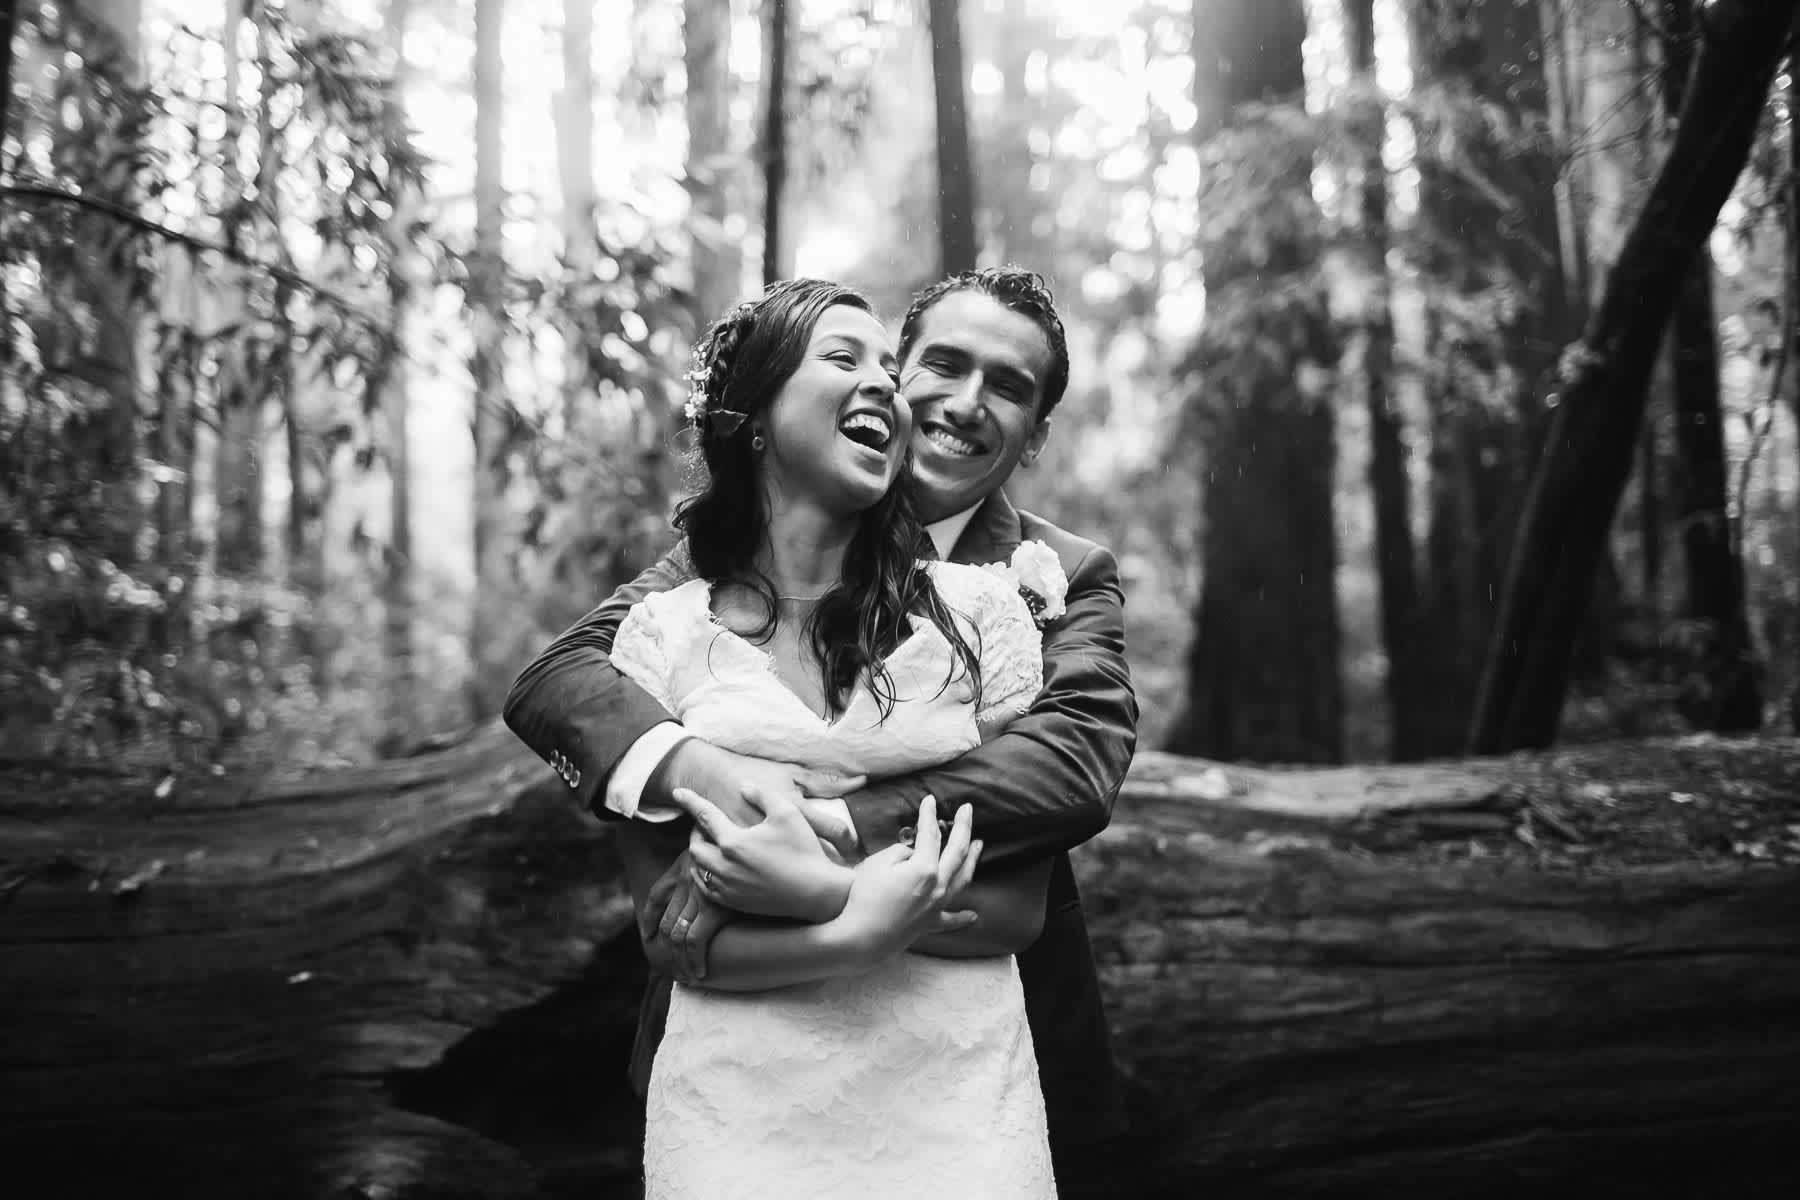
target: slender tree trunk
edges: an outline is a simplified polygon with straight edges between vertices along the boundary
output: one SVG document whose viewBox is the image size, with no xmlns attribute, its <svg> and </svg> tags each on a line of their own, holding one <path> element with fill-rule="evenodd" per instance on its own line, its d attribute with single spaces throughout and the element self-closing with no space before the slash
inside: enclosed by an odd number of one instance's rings
<svg viewBox="0 0 1800 1200">
<path fill-rule="evenodd" d="M 736 171 L 732 149 L 730 102 L 732 89 L 729 61 L 732 27 L 730 6 L 711 0 L 685 0 L 684 53 L 687 81 L 685 105 L 688 139 L 685 180 L 691 204 L 689 224 L 694 266 L 694 309 L 699 328 L 721 315 L 736 298 L 741 286 L 742 263 L 737 245 L 725 230 Z M 774 217 L 779 225 L 778 204 Z"/>
<path fill-rule="evenodd" d="M 597 260 L 597 242 L 594 225 L 596 196 L 593 161 L 595 92 L 592 62 L 594 27 L 594 0 L 563 0 L 562 58 L 563 86 L 554 99 L 553 116 L 557 140 L 557 158 L 561 191 L 563 268 L 572 280 L 585 280 L 591 276 Z M 580 344 L 580 324 L 566 313 L 562 325 L 565 337 L 563 391 L 564 428 L 571 436 L 578 427 L 581 402 L 590 390 L 586 348 Z"/>
<path fill-rule="evenodd" d="M 503 620 L 504 588 L 510 587 L 505 546 L 503 478 L 509 409 L 503 378 L 504 341 L 502 299 L 504 193 L 502 170 L 502 0 L 476 0 L 474 87 L 476 101 L 475 178 L 476 219 L 475 250 L 470 269 L 474 334 L 471 364 L 474 409 L 472 423 L 474 444 L 473 531 L 475 566 L 475 597 L 470 648 L 474 674 L 471 705 L 477 719 L 492 711 L 504 686 L 503 666 L 492 662 Z"/>
<path fill-rule="evenodd" d="M 0 6 L 0 141 L 4 141 L 5 136 L 10 130 L 11 95 L 14 61 L 13 42 L 21 0 L 5 0 Z M 0 349 L 9 346 L 8 334 L 0 330 Z M 0 158 L 0 169 L 8 165 Z"/>
<path fill-rule="evenodd" d="M 263 556 L 262 493 L 263 413 L 266 400 L 253 337 L 233 339 L 218 373 L 217 396 L 219 419 L 214 476 L 217 501 L 216 568 L 225 575 L 247 575 L 259 569 Z M 223 34 L 226 144 L 235 148 L 243 120 L 239 94 L 241 82 L 240 28 L 244 20 L 261 23 L 260 6 L 239 0 L 223 0 L 225 10 Z M 236 273 L 226 272 L 215 285 L 210 307 L 219 326 L 229 322 L 243 307 L 232 285 Z M 223 166 L 227 196 L 237 196 L 242 184 L 237 154 L 226 153 Z M 224 241 L 237 247 L 245 214 L 235 206 L 225 214 Z"/>
<path fill-rule="evenodd" d="M 390 526 L 383 581 L 383 641 L 390 714 L 388 736 L 405 744 L 415 734 L 409 715 L 415 710 L 417 692 L 412 639 L 415 620 L 415 591 L 412 522 L 409 379 L 407 354 L 412 290 L 418 272 L 408 231 L 419 211 L 418 195 L 410 188 L 396 200 L 390 236 L 396 254 L 389 279 L 389 300 L 394 344 L 380 374 L 378 405 L 384 423 L 388 470 Z M 385 17 L 386 37 L 395 61 L 389 101 L 396 119 L 405 114 L 411 74 L 406 56 L 406 42 L 414 9 L 414 0 L 388 0 Z"/>
<path fill-rule="evenodd" d="M 786 277 L 788 257 L 782 221 L 787 165 L 787 124 L 786 117 L 789 17 L 787 0 L 764 0 L 767 80 L 764 91 L 764 122 L 762 151 L 764 184 L 764 231 L 762 275 L 764 286 Z"/>
<path fill-rule="evenodd" d="M 998 36 L 993 47 L 1001 82 L 999 113 L 1000 122 L 975 137 L 990 179 L 1012 181 L 986 191 L 997 245 L 993 247 L 1000 261 L 1046 270 L 1045 254 L 1033 224 L 1044 207 L 1041 196 L 1030 187 L 1036 158 L 1031 141 L 1040 119 L 1027 79 L 1033 48 L 1045 44 L 1051 31 L 1043 27 L 1043 17 L 1032 15 L 1028 0 L 1004 0 L 998 23 Z M 1151 121 L 1161 118 L 1159 132 L 1147 122 L 1146 133 L 1150 138 L 1171 136 L 1167 120 L 1161 113 L 1151 113 Z M 1162 159 L 1154 145 L 1146 169 L 1153 172 Z"/>
<path fill-rule="evenodd" d="M 1432 157 L 1422 163 L 1421 214 L 1430 239 L 1421 263 L 1440 289 L 1467 296 L 1487 294 L 1496 271 L 1517 280 L 1522 303 L 1497 330 L 1469 330 L 1449 309 L 1427 311 L 1426 391 L 1430 415 L 1430 502 L 1423 649 L 1431 696 L 1420 708 L 1418 754 L 1454 753 L 1466 735 L 1474 690 L 1493 623 L 1522 478 L 1541 438 L 1541 416 L 1534 402 L 1536 382 L 1554 360 L 1565 324 L 1552 165 L 1546 155 L 1523 152 L 1475 129 L 1454 150 L 1463 171 Z M 1471 0 L 1424 0 L 1409 8 L 1417 77 L 1517 114 L 1528 124 L 1548 119 L 1538 10 L 1532 4 L 1486 4 Z"/>
<path fill-rule="evenodd" d="M 1684 691 L 1681 707 L 1688 719 L 1701 727 L 1725 733 L 1749 732 L 1762 726 L 1762 696 L 1747 615 L 1743 565 L 1731 532 L 1727 496 L 1729 479 L 1721 409 L 1717 333 L 1712 291 L 1712 258 L 1703 242 L 1682 284 L 1670 326 L 1677 441 L 1680 466 L 1677 497 L 1685 571 L 1684 616 L 1709 628 L 1702 678 Z M 1663 0 L 1664 50 L 1662 101 L 1671 118 L 1679 114 L 1694 61 L 1694 45 L 1699 36 L 1692 0 Z"/>
<path fill-rule="evenodd" d="M 1424 726 L 1430 700 L 1425 673 L 1425 655 L 1410 508 L 1410 486 L 1401 417 L 1395 400 L 1393 373 L 1394 339 L 1387 265 L 1389 238 L 1387 177 L 1382 158 L 1386 111 L 1377 94 L 1373 0 L 1347 0 L 1344 6 L 1354 77 L 1367 94 L 1361 141 L 1362 156 L 1359 206 L 1369 279 L 1376 283 L 1376 293 L 1368 297 L 1362 317 L 1363 366 L 1371 445 L 1369 479 L 1373 504 L 1383 640 L 1388 665 L 1386 691 L 1390 713 L 1390 757 L 1397 761 L 1413 760 L 1429 752 Z"/>
<path fill-rule="evenodd" d="M 1548 746 L 1556 736 L 1567 688 L 1571 652 L 1596 568 L 1629 473 L 1656 348 L 1692 266 L 1747 158 L 1796 7 L 1795 0 L 1716 0 L 1707 9 L 1707 30 L 1670 150 L 1625 243 L 1579 349 L 1558 381 L 1549 443 L 1531 486 L 1479 695 L 1471 740 L 1478 754 Z"/>
<path fill-rule="evenodd" d="M 936 158 L 938 170 L 938 207 L 941 272 L 946 275 L 973 269 L 976 265 L 975 194 L 965 96 L 965 74 L 959 0 L 928 0 L 936 118 Z"/>
<path fill-rule="evenodd" d="M 67 436 L 81 448 L 80 460 L 91 465 L 101 498 L 99 509 L 105 515 L 100 550 L 122 568 L 134 562 L 142 512 L 137 498 L 139 439 L 137 411 L 140 382 L 140 309 L 133 294 L 135 267 L 115 265 L 135 260 L 136 235 L 97 213 L 79 220 L 77 238 L 94 252 L 95 266 L 83 283 L 82 298 L 95 318 L 90 335 L 84 339 L 78 369 L 107 399 L 103 406 L 70 423 Z M 142 0 L 92 0 L 83 6 L 87 14 L 116 37 L 117 67 L 127 88 L 142 83 Z M 138 206 L 133 169 L 138 156 L 133 146 L 117 144 L 83 189 L 100 199 L 132 210 Z M 134 125 L 119 130 L 122 139 L 137 136 Z"/>
<path fill-rule="evenodd" d="M 1298 304 L 1266 333 L 1282 345 L 1263 370 L 1234 381 L 1232 402 L 1210 408 L 1204 503 L 1203 582 L 1188 669 L 1187 705 L 1171 725 L 1170 748 L 1211 758 L 1271 761 L 1335 761 L 1342 757 L 1342 692 L 1338 663 L 1340 644 L 1334 586 L 1336 551 L 1332 506 L 1334 438 L 1331 408 L 1301 386 L 1304 379 L 1334 366 L 1337 353 L 1322 290 L 1311 304 Z M 1222 127 L 1239 105 L 1299 100 L 1304 92 L 1302 45 L 1307 26 L 1301 0 L 1193 0 L 1196 137 L 1203 140 Z M 1264 274 L 1290 278 L 1314 255 L 1315 220 L 1276 225 L 1255 258 L 1228 244 L 1207 246 L 1208 287 Z M 1309 175 L 1303 170 L 1282 185 L 1307 194 Z"/>
</svg>

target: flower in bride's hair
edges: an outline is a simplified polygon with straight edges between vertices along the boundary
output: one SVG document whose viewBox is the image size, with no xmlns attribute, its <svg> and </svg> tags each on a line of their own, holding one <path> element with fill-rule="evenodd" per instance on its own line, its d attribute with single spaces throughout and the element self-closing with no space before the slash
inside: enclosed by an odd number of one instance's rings
<svg viewBox="0 0 1800 1200">
<path fill-rule="evenodd" d="M 709 369 L 704 367 L 696 367 L 685 373 L 683 377 L 689 386 L 688 394 L 683 407 L 684 414 L 689 422 L 698 427 L 701 423 L 706 405 L 706 385 L 710 375 Z"/>
</svg>

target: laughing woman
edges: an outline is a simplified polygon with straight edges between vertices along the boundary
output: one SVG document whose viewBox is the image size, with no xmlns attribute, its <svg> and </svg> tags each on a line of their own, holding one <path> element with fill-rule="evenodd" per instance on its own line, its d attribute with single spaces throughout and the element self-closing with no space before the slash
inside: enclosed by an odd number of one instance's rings
<svg viewBox="0 0 1800 1200">
<path fill-rule="evenodd" d="M 911 771 L 956 758 L 1027 709 L 1041 685 L 1040 637 L 1017 591 L 981 569 L 923 560 L 927 543 L 902 480 L 911 421 L 886 333 L 860 295 L 834 284 L 804 279 L 776 285 L 715 323 L 696 347 L 689 409 L 707 482 L 677 515 L 695 578 L 635 605 L 612 646 L 613 663 L 651 693 L 695 735 L 737 752 L 872 778 Z M 751 912 L 836 912 L 822 921 L 741 917 L 713 940 L 704 981 L 677 984 L 649 1087 L 645 1155 L 647 1200 L 958 1195 L 1037 1200 L 1054 1195 L 1042 1100 L 1014 953 L 1037 935 L 1048 868 L 971 883 L 979 852 L 965 806 L 942 832 L 929 797 L 921 807 L 916 841 L 846 865 L 806 833 L 754 906 L 704 870 L 701 885 Z M 628 871 L 638 906 L 681 848 L 638 820 L 623 826 Z M 691 794 L 682 800 L 714 836 L 731 836 L 720 815 Z"/>
</svg>

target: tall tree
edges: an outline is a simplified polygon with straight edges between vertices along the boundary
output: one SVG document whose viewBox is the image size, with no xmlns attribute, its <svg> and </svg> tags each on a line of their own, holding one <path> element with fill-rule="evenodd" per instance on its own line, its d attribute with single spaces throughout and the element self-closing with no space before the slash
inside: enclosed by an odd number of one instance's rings
<svg viewBox="0 0 1800 1200">
<path fill-rule="evenodd" d="M 783 228 L 783 203 L 787 172 L 787 80 L 789 65 L 789 14 L 786 0 L 765 0 L 766 83 L 764 89 L 764 125 L 761 145 L 764 189 L 764 227 L 762 275 L 765 286 L 788 275 L 788 237 Z"/>
<path fill-rule="evenodd" d="M 561 200 L 563 268 L 570 278 L 584 282 L 594 271 L 598 244 L 594 225 L 596 194 L 593 159 L 595 90 L 592 60 L 594 27 L 594 0 L 562 0 L 563 23 L 561 40 L 562 86 L 554 98 L 553 110 Z M 586 384 L 585 349 L 580 343 L 579 321 L 567 318 L 562 323 L 565 340 L 563 392 L 564 416 L 569 429 Z"/>
<path fill-rule="evenodd" d="M 742 265 L 738 249 L 726 230 L 735 171 L 732 149 L 730 103 L 732 91 L 729 61 L 732 29 L 731 6 L 711 0 L 684 0 L 685 109 L 688 139 L 684 181 L 691 201 L 689 224 L 692 241 L 695 316 L 702 325 L 716 318 L 734 301 L 740 288 Z"/>
<path fill-rule="evenodd" d="M 1421 261 L 1427 281 L 1426 396 L 1431 422 L 1426 639 L 1431 695 L 1414 749 L 1423 755 L 1455 752 L 1465 735 L 1516 517 L 1516 494 L 1540 435 L 1535 390 L 1565 332 L 1551 166 L 1546 155 L 1523 150 L 1546 111 L 1536 6 L 1462 0 L 1425 0 L 1408 8 L 1416 76 L 1455 101 L 1450 110 L 1471 114 L 1452 121 L 1447 147 L 1421 160 Z M 1501 134 L 1508 119 L 1520 127 Z"/>
<path fill-rule="evenodd" d="M 218 424 L 214 477 L 217 500 L 216 565 L 225 574 L 247 575 L 260 567 L 263 555 L 263 428 L 266 396 L 251 353 L 252 338 L 229 342 L 217 381 Z M 227 145 L 236 147 L 245 116 L 241 102 L 243 25 L 247 21 L 260 30 L 263 19 L 260 0 L 224 0 L 223 56 L 225 97 L 224 124 Z M 243 200 L 243 177 L 238 154 L 227 153 L 222 165 L 229 200 L 220 215 L 225 245 L 239 247 L 251 207 Z M 242 289 L 230 273 L 214 288 L 205 305 L 213 322 L 243 321 Z M 259 136 L 259 155 L 265 149 Z"/>
<path fill-rule="evenodd" d="M 92 464 L 102 505 L 108 516 L 102 553 L 122 566 L 134 560 L 138 519 L 138 394 L 140 387 L 140 315 L 129 264 L 138 254 L 138 243 L 128 226 L 97 213 L 84 215 L 76 222 L 79 242 L 112 260 L 106 267 L 85 274 L 81 295 L 93 318 L 77 370 L 103 400 L 69 424 L 69 437 L 82 448 L 82 459 Z M 111 66 L 124 89 L 139 87 L 143 81 L 142 0 L 91 0 L 85 10 L 114 40 Z M 136 143 L 142 131 L 138 122 L 124 118 L 109 130 L 118 143 L 99 148 L 97 176 L 82 183 L 87 194 L 124 210 L 137 208 L 134 172 L 138 158 Z"/>
<path fill-rule="evenodd" d="M 1476 706 L 1470 741 L 1478 754 L 1550 745 L 1559 729 L 1573 647 L 1591 584 L 1631 467 L 1656 349 L 1694 262 L 1748 156 L 1796 8 L 1796 0 L 1716 0 L 1706 8 L 1707 27 L 1667 156 L 1620 253 L 1579 347 L 1565 357 L 1546 447 L 1528 492 Z"/>
<path fill-rule="evenodd" d="M 475 246 L 469 266 L 469 297 L 474 335 L 472 353 L 474 471 L 473 492 L 473 533 L 475 568 L 475 599 L 471 625 L 471 659 L 476 668 L 471 704 L 477 718 L 488 714 L 504 690 L 504 668 L 491 660 L 503 617 L 503 589 L 510 584 L 505 540 L 504 489 L 510 410 L 503 379 L 504 328 L 503 259 L 504 187 L 502 169 L 503 62 L 502 44 L 503 0 L 476 0 L 473 78 L 475 98 Z"/>
<path fill-rule="evenodd" d="M 418 189 L 408 187 L 395 206 L 392 221 L 396 260 L 389 273 L 389 298 L 393 344 L 373 382 L 379 390 L 378 408 L 384 419 L 389 499 L 389 536 L 384 565 L 383 590 L 384 621 L 383 638 L 390 712 L 398 728 L 390 730 L 408 738 L 413 731 L 405 726 L 416 702 L 413 644 L 416 597 L 410 433 L 411 397 L 406 361 L 407 333 L 417 264 L 411 250 L 411 228 L 420 210 Z M 385 34 L 394 65 L 388 95 L 395 119 L 405 112 L 407 86 L 411 78 L 405 46 L 414 10 L 414 0 L 388 0 L 385 17 Z"/>
<path fill-rule="evenodd" d="M 1339 671 L 1340 638 L 1334 584 L 1336 549 L 1332 507 L 1334 431 L 1324 383 L 1338 356 L 1325 297 L 1317 276 L 1319 215 L 1310 198 L 1311 150 L 1284 146 L 1270 149 L 1255 175 L 1266 183 L 1266 201 L 1231 206 L 1242 224 L 1204 236 L 1203 253 L 1209 304 L 1199 350 L 1204 429 L 1202 584 L 1188 669 L 1186 705 L 1170 728 L 1169 747 L 1176 752 L 1223 759 L 1333 761 L 1342 757 L 1342 689 Z M 1228 186 L 1234 158 L 1208 157 L 1207 144 L 1250 104 L 1303 103 L 1305 15 L 1301 0 L 1193 0 L 1192 13 L 1196 134 L 1221 186 Z M 1265 153 L 1247 136 L 1228 142 L 1232 155 Z"/>
<path fill-rule="evenodd" d="M 941 273 L 947 274 L 970 270 L 976 266 L 975 195 L 965 96 L 965 73 L 959 0 L 928 0 L 936 121 L 936 159 L 938 171 L 938 211 Z"/>
<path fill-rule="evenodd" d="M 1680 465 L 1677 500 L 1684 561 L 1683 615 L 1708 630 L 1700 673 L 1683 696 L 1682 708 L 1689 719 L 1705 728 L 1731 733 L 1755 731 L 1762 723 L 1762 696 L 1747 615 L 1743 565 L 1731 529 L 1727 500 L 1728 474 L 1720 396 L 1717 326 L 1713 301 L 1713 260 L 1704 241 L 1682 281 L 1667 337 L 1672 349 L 1676 436 Z M 1701 35 L 1693 0 L 1663 0 L 1662 100 L 1669 115 L 1678 118 L 1694 62 L 1694 48 Z"/>
<path fill-rule="evenodd" d="M 1388 183 L 1382 155 L 1387 115 L 1376 78 L 1374 0 L 1346 0 L 1344 8 L 1360 114 L 1361 172 L 1358 203 L 1368 288 L 1360 314 L 1363 377 L 1370 432 L 1369 480 L 1374 511 L 1382 635 L 1388 666 L 1385 684 L 1390 716 L 1390 757 L 1397 761 L 1410 761 L 1430 754 L 1430 693 L 1412 527 L 1410 483 L 1402 423 L 1394 387 L 1394 335 L 1387 261 L 1389 248 Z"/>
</svg>

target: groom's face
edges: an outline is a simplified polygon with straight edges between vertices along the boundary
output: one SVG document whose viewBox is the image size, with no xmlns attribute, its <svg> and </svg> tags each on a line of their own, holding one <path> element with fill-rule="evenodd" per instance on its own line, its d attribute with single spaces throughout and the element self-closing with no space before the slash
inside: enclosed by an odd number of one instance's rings
<svg viewBox="0 0 1800 1200">
<path fill-rule="evenodd" d="M 1039 418 L 1044 385 L 1052 366 L 1051 350 L 1043 332 L 1030 317 L 1009 309 L 985 293 L 971 290 L 949 293 L 922 315 L 919 331 L 901 368 L 901 388 L 914 414 L 912 473 L 921 517 L 930 524 L 982 502 L 1005 483 L 1022 459 L 1036 456 L 1048 435 L 1050 422 Z"/>
</svg>

